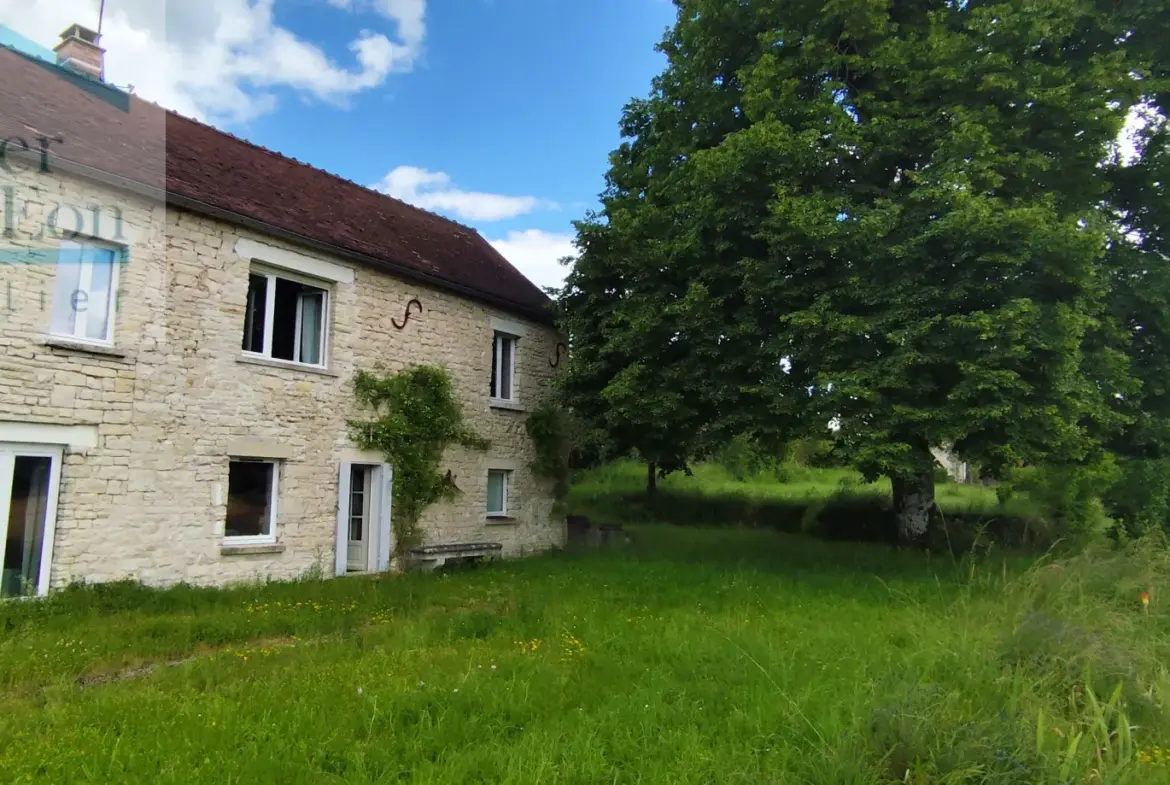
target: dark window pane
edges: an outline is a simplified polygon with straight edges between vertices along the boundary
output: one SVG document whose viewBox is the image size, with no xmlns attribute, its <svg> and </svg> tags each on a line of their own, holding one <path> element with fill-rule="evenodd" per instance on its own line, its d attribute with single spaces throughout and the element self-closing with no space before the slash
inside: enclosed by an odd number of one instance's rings
<svg viewBox="0 0 1170 785">
<path fill-rule="evenodd" d="M 350 530 L 349 539 L 353 541 L 361 541 L 363 537 L 363 530 L 365 501 L 364 497 L 365 487 L 365 467 L 355 466 L 351 468 Z"/>
<path fill-rule="evenodd" d="M 42 547 L 45 533 L 51 462 L 52 458 L 36 456 L 16 456 L 11 491 L 11 503 L 7 526 L 0 596 L 17 596 L 35 593 L 40 577 Z"/>
<path fill-rule="evenodd" d="M 226 537 L 260 536 L 270 534 L 271 513 L 270 508 L 274 464 L 258 462 L 234 461 L 230 463 L 229 474 L 228 505 L 225 532 Z"/>
<path fill-rule="evenodd" d="M 277 278 L 274 309 L 272 345 L 272 358 L 292 360 L 316 364 L 320 362 L 320 339 L 325 311 L 325 290 L 294 281 Z M 297 322 L 298 304 L 303 302 L 302 308 L 308 307 L 307 320 L 302 320 L 302 357 L 296 357 Z"/>
<path fill-rule="evenodd" d="M 497 367 L 499 344 L 500 342 L 498 333 L 493 335 L 492 349 L 491 370 L 490 396 L 494 398 L 498 397 L 497 382 Z"/>
<path fill-rule="evenodd" d="M 263 353 L 263 339 L 266 309 L 267 278 L 261 275 L 251 274 L 249 278 L 249 284 L 246 308 L 243 347 L 244 351 Z"/>
<path fill-rule="evenodd" d="M 272 357 L 292 361 L 294 357 L 296 329 L 297 304 L 302 287 L 299 283 L 277 278 L 274 311 L 272 343 Z"/>
<path fill-rule="evenodd" d="M 500 364 L 501 373 L 500 392 L 500 398 L 510 400 L 513 398 L 513 381 L 512 377 L 513 361 L 513 355 L 515 348 L 515 341 L 511 338 L 504 338 L 502 342 L 502 358 Z"/>
</svg>

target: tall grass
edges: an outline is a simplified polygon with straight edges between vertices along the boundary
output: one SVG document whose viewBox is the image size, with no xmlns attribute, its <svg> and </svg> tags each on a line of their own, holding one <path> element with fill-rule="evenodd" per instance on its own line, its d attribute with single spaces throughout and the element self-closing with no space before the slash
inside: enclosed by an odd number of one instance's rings
<svg viewBox="0 0 1170 785">
<path fill-rule="evenodd" d="M 1170 651 L 1170 608 L 1160 595 L 1170 576 L 1165 545 L 1151 541 L 1033 565 L 1021 558 L 973 554 L 965 558 L 901 552 L 877 545 L 830 543 L 760 529 L 632 526 L 633 545 L 613 551 L 557 554 L 460 573 L 243 586 L 221 591 L 179 587 L 160 592 L 122 584 L 65 592 L 41 603 L 0 604 L 0 781 L 189 783 L 472 782 L 1114 783 L 1170 783 L 1166 661 Z"/>
</svg>

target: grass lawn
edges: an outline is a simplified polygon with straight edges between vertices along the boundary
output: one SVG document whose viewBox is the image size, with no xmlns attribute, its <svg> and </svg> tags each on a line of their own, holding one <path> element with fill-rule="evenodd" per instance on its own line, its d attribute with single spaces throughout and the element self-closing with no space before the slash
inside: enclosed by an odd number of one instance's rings
<svg viewBox="0 0 1170 785">
<path fill-rule="evenodd" d="M 64 592 L 43 602 L 0 605 L 0 782 L 329 783 L 341 782 L 514 783 L 931 783 L 1170 782 L 1169 731 L 1164 706 L 1170 617 L 1156 596 L 1145 612 L 1136 601 L 1140 589 L 1170 573 L 1164 551 L 1147 548 L 1035 567 L 1013 560 L 954 561 L 871 546 L 827 543 L 763 530 L 640 527 L 631 546 L 604 552 L 551 555 L 459 573 L 248 586 L 219 591 L 179 587 L 159 593 L 125 585 Z"/>
<path fill-rule="evenodd" d="M 660 479 L 656 495 L 646 495 L 646 465 L 625 459 L 576 474 L 569 498 L 569 509 L 601 521 L 611 520 L 725 527 L 729 522 L 793 533 L 808 533 L 823 539 L 890 542 L 895 538 L 890 481 L 886 479 L 867 484 L 856 470 L 783 465 L 774 471 L 735 475 L 719 464 L 697 464 L 689 476 L 678 471 Z M 991 541 L 1034 552 L 1044 552 L 1064 534 L 1050 514 L 1026 494 L 1018 491 L 1001 503 L 994 487 L 940 481 L 936 487 L 936 499 L 944 521 L 931 548 L 961 553 Z"/>
</svg>

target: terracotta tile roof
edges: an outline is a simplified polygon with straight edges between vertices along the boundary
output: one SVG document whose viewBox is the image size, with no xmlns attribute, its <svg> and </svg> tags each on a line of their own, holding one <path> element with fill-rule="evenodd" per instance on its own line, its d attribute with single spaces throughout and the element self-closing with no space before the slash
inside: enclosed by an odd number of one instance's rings
<svg viewBox="0 0 1170 785">
<path fill-rule="evenodd" d="M 549 298 L 506 260 L 475 230 L 268 150 L 118 91 L 0 46 L 0 139 L 16 135 L 36 146 L 35 137 L 44 133 L 64 140 L 50 145 L 54 158 L 153 188 L 165 187 L 170 204 L 246 224 L 320 248 L 335 249 L 408 278 L 422 280 L 542 321 L 550 321 Z"/>
</svg>

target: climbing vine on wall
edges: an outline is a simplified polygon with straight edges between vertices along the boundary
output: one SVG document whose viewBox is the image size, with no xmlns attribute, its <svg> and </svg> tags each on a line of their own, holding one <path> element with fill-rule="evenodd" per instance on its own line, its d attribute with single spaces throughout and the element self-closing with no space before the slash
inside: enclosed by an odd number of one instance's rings
<svg viewBox="0 0 1170 785">
<path fill-rule="evenodd" d="M 570 475 L 570 459 L 572 447 L 572 423 L 570 417 L 562 408 L 551 402 L 542 404 L 530 413 L 526 421 L 526 430 L 534 446 L 535 458 L 530 467 L 536 475 L 552 482 L 554 495 L 559 505 L 553 514 L 559 513 L 568 492 Z"/>
<path fill-rule="evenodd" d="M 401 555 L 419 542 L 418 522 L 424 509 L 434 502 L 454 496 L 458 491 L 439 469 L 447 446 L 458 445 L 471 449 L 486 450 L 490 444 L 466 424 L 449 375 L 444 367 L 418 366 L 383 375 L 360 370 L 355 379 L 355 396 L 359 403 L 372 409 L 375 415 L 370 419 L 348 421 L 351 438 L 360 448 L 381 451 L 393 468 L 393 510 L 396 554 Z"/>
</svg>

